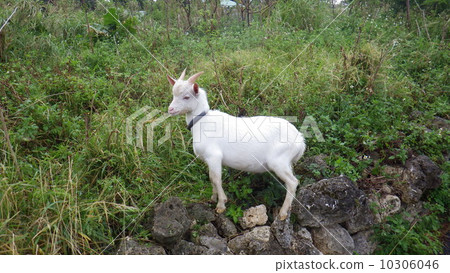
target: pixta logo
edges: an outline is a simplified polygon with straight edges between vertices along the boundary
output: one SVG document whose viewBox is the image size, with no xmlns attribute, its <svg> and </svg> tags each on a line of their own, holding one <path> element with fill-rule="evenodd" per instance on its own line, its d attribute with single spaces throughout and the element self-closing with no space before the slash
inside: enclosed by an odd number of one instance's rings
<svg viewBox="0 0 450 273">
<path fill-rule="evenodd" d="M 136 111 L 126 119 L 126 140 L 127 144 L 133 145 L 144 150 L 148 152 L 153 152 L 154 146 L 155 131 L 161 131 L 156 129 L 158 127 L 163 124 L 164 121 L 170 117 L 170 115 L 161 111 L 157 109 L 153 109 L 149 106 L 145 106 Z M 168 124 L 164 124 L 164 135 L 161 137 L 156 142 L 158 146 L 162 144 L 170 138 L 170 123 L 166 123 Z"/>
</svg>

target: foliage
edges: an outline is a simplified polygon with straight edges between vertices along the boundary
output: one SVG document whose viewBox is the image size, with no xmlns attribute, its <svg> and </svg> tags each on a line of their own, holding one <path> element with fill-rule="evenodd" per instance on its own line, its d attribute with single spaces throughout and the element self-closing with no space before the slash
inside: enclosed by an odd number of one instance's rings
<svg viewBox="0 0 450 273">
<path fill-rule="evenodd" d="M 326 142 L 307 138 L 307 155 L 327 154 L 331 169 L 318 175 L 332 176 L 344 174 L 359 182 L 370 169 L 375 176 L 379 166 L 386 164 L 402 164 L 410 154 L 426 154 L 445 169 L 444 186 L 426 195 L 431 213 L 416 223 L 409 233 L 410 224 L 396 216 L 379 227 L 380 252 L 386 253 L 394 247 L 391 243 L 406 236 L 395 249 L 394 253 L 439 253 L 441 245 L 437 240 L 441 223 L 448 221 L 448 167 L 445 163 L 450 140 L 449 132 L 432 124 L 435 116 L 449 120 L 448 39 L 444 34 L 447 20 L 437 5 L 425 7 L 425 16 L 415 5 L 411 7 L 411 18 L 417 19 L 418 30 L 408 29 L 404 23 L 403 9 L 392 11 L 390 1 L 357 1 L 328 27 L 324 28 L 342 7 L 331 8 L 323 1 L 269 1 L 251 1 L 251 25 L 243 24 L 240 10 L 213 6 L 220 1 L 191 1 L 191 21 L 189 26 L 179 5 L 170 5 L 173 1 L 121 1 L 94 5 L 85 10 L 79 1 L 6 1 L 0 4 L 0 21 L 9 16 L 16 5 L 19 9 L 4 30 L 4 57 L 0 63 L 0 105 L 5 115 L 10 143 L 0 134 L 0 254 L 89 254 L 110 253 L 116 247 L 114 238 L 131 235 L 146 239 L 152 238 L 141 220 L 151 206 L 171 196 L 178 196 L 186 201 L 207 202 L 212 192 L 205 165 L 193 155 L 191 140 L 182 118 L 169 118 L 159 128 L 170 126 L 170 140 L 158 145 L 156 140 L 166 132 L 156 129 L 153 153 L 126 143 L 126 118 L 145 105 L 165 113 L 171 97 L 163 64 L 172 75 L 178 75 L 187 66 L 189 71 L 206 71 L 198 83 L 207 89 L 211 107 L 236 115 L 276 115 L 297 117 L 297 129 L 306 115 L 314 117 Z M 224 174 L 224 187 L 229 199 L 227 214 L 236 221 L 249 206 L 264 203 L 271 209 L 281 205 L 286 191 L 271 174 L 253 175 L 226 170 Z M 14 162 L 9 145 L 18 159 L 18 167 Z"/>
</svg>

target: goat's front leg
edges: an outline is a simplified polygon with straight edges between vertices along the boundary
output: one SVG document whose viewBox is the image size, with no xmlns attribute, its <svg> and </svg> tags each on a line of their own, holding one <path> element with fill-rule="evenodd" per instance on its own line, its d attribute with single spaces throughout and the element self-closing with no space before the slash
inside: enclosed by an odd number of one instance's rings
<svg viewBox="0 0 450 273">
<path fill-rule="evenodd" d="M 221 159 L 211 159 L 207 161 L 207 162 L 209 169 L 209 175 L 213 188 L 213 194 L 212 198 L 213 200 L 215 196 L 218 200 L 216 208 L 216 212 L 218 213 L 222 213 L 226 210 L 225 203 L 227 202 L 227 198 L 224 191 L 222 187 L 222 178 L 221 180 L 222 168 Z"/>
</svg>

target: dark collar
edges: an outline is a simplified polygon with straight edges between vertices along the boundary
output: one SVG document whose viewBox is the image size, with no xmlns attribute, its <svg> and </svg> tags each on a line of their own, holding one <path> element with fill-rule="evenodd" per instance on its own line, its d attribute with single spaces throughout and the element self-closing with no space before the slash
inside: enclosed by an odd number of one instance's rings
<svg viewBox="0 0 450 273">
<path fill-rule="evenodd" d="M 207 111 L 203 111 L 203 112 L 196 116 L 191 120 L 187 126 L 187 129 L 190 130 L 191 130 L 194 125 L 204 116 L 207 114 Z"/>
</svg>

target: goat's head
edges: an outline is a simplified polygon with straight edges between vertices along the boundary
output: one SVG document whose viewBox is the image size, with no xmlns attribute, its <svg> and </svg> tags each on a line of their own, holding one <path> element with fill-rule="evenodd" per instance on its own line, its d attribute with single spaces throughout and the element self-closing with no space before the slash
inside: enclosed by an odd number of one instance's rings
<svg viewBox="0 0 450 273">
<path fill-rule="evenodd" d="M 193 111 L 198 105 L 199 87 L 197 83 L 195 83 L 196 79 L 204 72 L 199 72 L 190 77 L 186 82 L 184 79 L 186 70 L 184 70 L 178 80 L 176 80 L 169 76 L 167 76 L 169 82 L 173 87 L 173 99 L 168 109 L 168 113 L 173 116 L 181 114 L 185 114 Z"/>
</svg>

